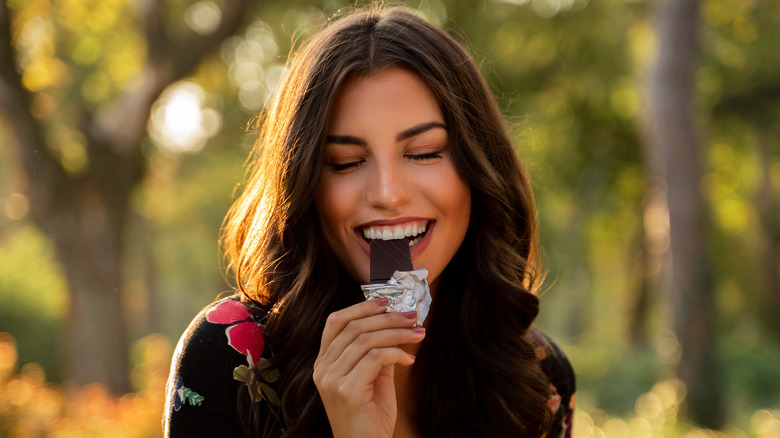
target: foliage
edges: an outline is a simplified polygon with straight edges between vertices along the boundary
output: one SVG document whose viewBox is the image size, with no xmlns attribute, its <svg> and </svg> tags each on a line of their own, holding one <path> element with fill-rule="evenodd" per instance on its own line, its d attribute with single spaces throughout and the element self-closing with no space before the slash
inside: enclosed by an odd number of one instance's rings
<svg viewBox="0 0 780 438">
<path fill-rule="evenodd" d="M 467 43 L 497 95 L 535 185 L 548 272 L 539 324 L 563 343 L 575 366 L 581 384 L 574 436 L 717 436 L 677 420 L 684 391 L 670 376 L 679 357 L 679 345 L 671 332 L 658 265 L 646 267 L 642 260 L 643 234 L 666 228 L 643 211 L 646 179 L 641 149 L 643 84 L 654 42 L 652 14 L 656 2 L 641 0 L 590 1 L 582 0 L 421 0 L 408 3 Z M 766 0 L 707 0 L 703 3 L 701 54 L 697 76 L 697 109 L 706 150 L 703 186 L 713 226 L 709 244 L 715 262 L 720 364 L 730 426 L 722 435 L 737 437 L 777 437 L 780 433 L 780 396 L 778 307 L 771 304 L 766 272 L 768 250 L 780 248 L 779 232 L 762 225 L 763 208 L 780 212 L 780 121 L 778 92 L 780 3 Z M 154 131 L 142 144 L 149 171 L 134 194 L 132 222 L 126 233 L 124 303 L 133 339 L 160 341 L 149 333 L 158 331 L 175 340 L 199 308 L 230 287 L 223 277 L 217 243 L 219 225 L 239 181 L 252 134 L 245 131 L 284 70 L 285 55 L 333 15 L 355 3 L 347 0 L 295 0 L 258 2 L 256 22 L 224 44 L 220 56 L 208 60 L 193 77 L 175 87 L 199 86 L 201 108 L 218 114 L 218 130 L 198 148 L 175 149 Z M 14 171 L 11 148 L 0 147 L 0 331 L 10 331 L 18 342 L 19 363 L 29 363 L 17 374 L 4 370 L 0 394 L 11 386 L 33 388 L 29 400 L 17 405 L 0 396 L 0 435 L 31 436 L 76 429 L 80 416 L 92 409 L 102 429 L 116 431 L 127 419 L 118 407 L 130 406 L 141 436 L 157 436 L 166 359 L 136 359 L 138 392 L 114 399 L 95 386 L 80 391 L 44 382 L 42 368 L 53 382 L 60 382 L 59 352 L 67 305 L 62 275 L 52 261 L 51 248 L 24 218 L 24 181 Z M 28 71 L 24 83 L 37 94 L 32 109 L 38 117 L 52 117 L 49 146 L 60 151 L 64 166 L 77 173 L 83 165 L 83 138 L 68 127 L 79 104 L 97 105 L 110 99 L 137 69 L 145 51 L 123 1 L 91 2 L 16 1 L 10 3 L 18 15 L 14 27 Z M 646 338 L 637 346 L 629 339 L 633 306 L 644 283 L 656 286 L 647 303 Z M 179 17 L 201 2 L 175 0 L 175 11 Z M 0 144 L 11 144 L 10 126 L 0 124 Z M 171 33 L 181 29 L 183 20 L 170 20 Z"/>
<path fill-rule="evenodd" d="M 14 232 L 10 234 L 0 233 L 0 300 L 3 304 L 0 308 L 0 331 L 11 331 L 18 334 L 19 342 L 19 354 L 22 361 L 40 363 L 56 380 L 60 380 L 62 370 L 56 366 L 60 360 L 61 331 L 67 309 L 67 296 L 60 270 L 53 260 L 49 243 L 36 229 L 29 225 L 13 227 Z"/>
<path fill-rule="evenodd" d="M 118 396 L 112 395 L 102 386 L 95 384 L 80 388 L 61 386 L 47 382 L 42 368 L 34 363 L 27 363 L 17 372 L 17 353 L 14 339 L 6 333 L 0 333 L 0 436 L 15 437 L 156 437 L 161 436 L 162 409 L 164 400 L 164 389 L 170 361 L 171 346 L 167 338 L 160 335 L 151 335 L 138 341 L 134 347 L 134 357 L 133 382 L 136 387 L 135 392 Z"/>
</svg>

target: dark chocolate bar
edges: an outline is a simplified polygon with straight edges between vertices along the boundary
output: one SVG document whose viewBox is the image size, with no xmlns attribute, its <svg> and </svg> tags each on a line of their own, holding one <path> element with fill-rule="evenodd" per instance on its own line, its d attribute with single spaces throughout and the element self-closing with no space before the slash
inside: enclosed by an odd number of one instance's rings
<svg viewBox="0 0 780 438">
<path fill-rule="evenodd" d="M 384 240 L 379 239 L 371 240 L 370 249 L 370 283 L 374 284 L 385 283 L 390 279 L 395 271 L 410 271 L 414 270 L 411 258 L 409 243 L 407 239 Z"/>
</svg>

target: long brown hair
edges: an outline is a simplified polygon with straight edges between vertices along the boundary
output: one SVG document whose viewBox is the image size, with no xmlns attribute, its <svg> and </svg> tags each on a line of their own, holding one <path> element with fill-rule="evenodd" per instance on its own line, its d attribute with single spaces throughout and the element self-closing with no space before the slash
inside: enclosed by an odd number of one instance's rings
<svg viewBox="0 0 780 438">
<path fill-rule="evenodd" d="M 471 222 L 464 241 L 442 276 L 441 286 L 429 316 L 428 331 L 412 370 L 414 423 L 422 436 L 542 436 L 550 421 L 548 384 L 536 361 L 527 333 L 539 310 L 538 298 L 532 293 L 537 282 L 537 247 L 533 198 L 529 181 L 517 157 L 492 94 L 468 53 L 450 36 L 408 10 L 359 10 L 331 24 L 292 58 L 289 71 L 263 121 L 253 155 L 247 184 L 225 219 L 222 242 L 229 266 L 245 299 L 269 310 L 264 332 L 281 376 L 276 386 L 283 404 L 273 411 L 263 402 L 249 408 L 249 433 L 271 435 L 281 432 L 286 436 L 322 436 L 330 427 L 311 375 L 327 315 L 362 299 L 358 284 L 342 269 L 324 240 L 313 201 L 323 166 L 328 116 L 337 93 L 348 78 L 370 75 L 392 66 L 401 66 L 419 75 L 437 96 L 446 121 L 455 166 L 472 189 Z"/>
</svg>

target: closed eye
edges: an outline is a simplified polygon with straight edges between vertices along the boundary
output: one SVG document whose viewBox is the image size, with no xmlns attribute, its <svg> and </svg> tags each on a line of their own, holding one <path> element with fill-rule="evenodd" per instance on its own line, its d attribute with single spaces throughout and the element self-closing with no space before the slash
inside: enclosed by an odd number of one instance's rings
<svg viewBox="0 0 780 438">
<path fill-rule="evenodd" d="M 327 164 L 333 172 L 340 173 L 346 172 L 359 166 L 364 162 L 364 160 L 355 161 L 344 163 L 333 163 Z"/>
<path fill-rule="evenodd" d="M 441 154 L 438 152 L 430 152 L 432 153 L 417 154 L 407 155 L 407 157 L 413 160 L 424 160 L 437 159 L 442 158 Z"/>
</svg>

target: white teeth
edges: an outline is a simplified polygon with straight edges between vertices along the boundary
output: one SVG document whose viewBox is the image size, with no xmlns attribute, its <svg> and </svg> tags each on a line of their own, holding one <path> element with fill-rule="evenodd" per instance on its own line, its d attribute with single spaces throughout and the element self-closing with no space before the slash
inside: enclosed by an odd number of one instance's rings
<svg viewBox="0 0 780 438">
<path fill-rule="evenodd" d="M 394 228 L 386 227 L 376 228 L 368 227 L 363 229 L 363 235 L 365 239 L 370 240 L 378 239 L 387 240 L 396 240 L 418 236 L 410 242 L 417 243 L 423 237 L 418 235 L 425 233 L 427 228 L 426 224 L 412 224 L 405 227 L 399 226 Z"/>
</svg>

